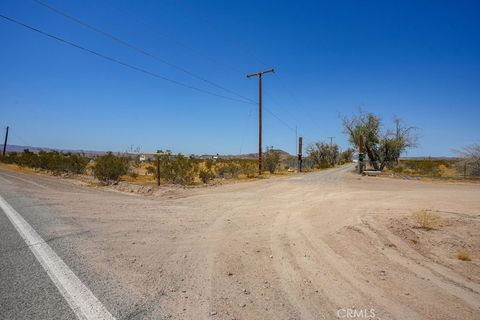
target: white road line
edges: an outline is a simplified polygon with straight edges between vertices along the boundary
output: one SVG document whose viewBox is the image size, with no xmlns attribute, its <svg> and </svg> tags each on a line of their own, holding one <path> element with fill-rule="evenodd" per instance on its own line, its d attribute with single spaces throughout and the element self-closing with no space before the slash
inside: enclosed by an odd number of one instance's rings
<svg viewBox="0 0 480 320">
<path fill-rule="evenodd" d="M 50 277 L 77 317 L 82 320 L 105 319 L 115 319 L 94 295 L 81 281 L 54 251 L 22 217 L 15 209 L 8 204 L 4 198 L 0 194 L 0 207 L 4 212 Z"/>
</svg>

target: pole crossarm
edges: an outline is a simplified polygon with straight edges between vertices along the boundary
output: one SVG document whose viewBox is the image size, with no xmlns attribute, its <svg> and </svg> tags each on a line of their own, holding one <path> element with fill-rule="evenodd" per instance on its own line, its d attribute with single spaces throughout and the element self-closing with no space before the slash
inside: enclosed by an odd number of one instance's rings
<svg viewBox="0 0 480 320">
<path fill-rule="evenodd" d="M 250 74 L 247 74 L 246 77 L 249 78 L 256 76 L 260 76 L 266 73 L 270 73 L 270 72 L 274 73 L 275 72 L 273 68 L 271 69 L 270 69 L 263 71 L 258 72 Z"/>
</svg>

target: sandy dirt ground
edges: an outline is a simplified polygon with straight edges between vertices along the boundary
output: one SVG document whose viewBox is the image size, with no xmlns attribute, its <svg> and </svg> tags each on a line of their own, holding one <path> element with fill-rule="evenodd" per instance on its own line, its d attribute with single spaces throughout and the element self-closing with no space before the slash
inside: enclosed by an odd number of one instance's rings
<svg viewBox="0 0 480 320">
<path fill-rule="evenodd" d="M 81 186 L 61 187 L 55 182 L 49 183 L 48 179 L 26 187 L 31 194 L 56 207 L 62 215 L 42 231 L 54 237 L 75 234 L 75 249 L 99 275 L 108 274 L 142 300 L 129 319 L 330 319 L 345 318 L 400 319 L 480 319 L 480 184 L 438 183 L 358 176 L 348 166 L 304 175 L 205 188 L 163 190 L 148 196 L 134 195 L 103 191 Z M 419 229 L 410 215 L 422 209 L 429 209 L 439 217 L 439 224 L 432 230 Z M 461 261 L 456 256 L 461 249 L 469 252 L 472 261 Z"/>
</svg>

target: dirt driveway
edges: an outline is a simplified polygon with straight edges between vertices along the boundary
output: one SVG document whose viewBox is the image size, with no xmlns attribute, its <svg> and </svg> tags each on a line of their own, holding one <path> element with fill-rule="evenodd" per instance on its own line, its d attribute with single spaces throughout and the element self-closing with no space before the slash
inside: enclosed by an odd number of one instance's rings
<svg viewBox="0 0 480 320">
<path fill-rule="evenodd" d="M 35 179 L 37 185 L 25 183 L 20 189 L 55 207 L 62 214 L 47 225 L 38 227 L 53 238 L 75 234 L 74 248 L 87 264 L 100 275 L 107 274 L 142 299 L 131 319 L 157 318 L 188 319 L 336 319 L 354 315 L 358 318 L 405 319 L 480 319 L 480 185 L 426 182 L 360 177 L 351 172 L 353 167 L 343 167 L 304 175 L 206 188 L 180 189 L 154 196 L 134 196 L 59 183 L 44 177 Z M 421 209 L 429 209 L 441 219 L 439 224 L 433 231 L 416 228 L 410 214 Z M 460 261 L 457 257 L 459 250 L 468 250 L 472 261 Z"/>
</svg>

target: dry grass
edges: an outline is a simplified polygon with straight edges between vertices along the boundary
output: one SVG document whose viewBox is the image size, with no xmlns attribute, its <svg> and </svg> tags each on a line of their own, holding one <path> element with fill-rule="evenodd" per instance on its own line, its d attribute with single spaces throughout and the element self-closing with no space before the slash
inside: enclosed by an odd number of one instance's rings
<svg viewBox="0 0 480 320">
<path fill-rule="evenodd" d="M 428 210 L 422 210 L 420 211 L 414 212 L 412 215 L 413 220 L 414 220 L 418 227 L 426 230 L 430 230 L 435 228 L 435 227 L 439 225 L 440 219 L 437 215 L 432 212 Z"/>
<path fill-rule="evenodd" d="M 471 261 L 470 253 L 469 252 L 465 250 L 461 250 L 457 255 L 457 257 L 459 260 L 466 261 Z"/>
</svg>

